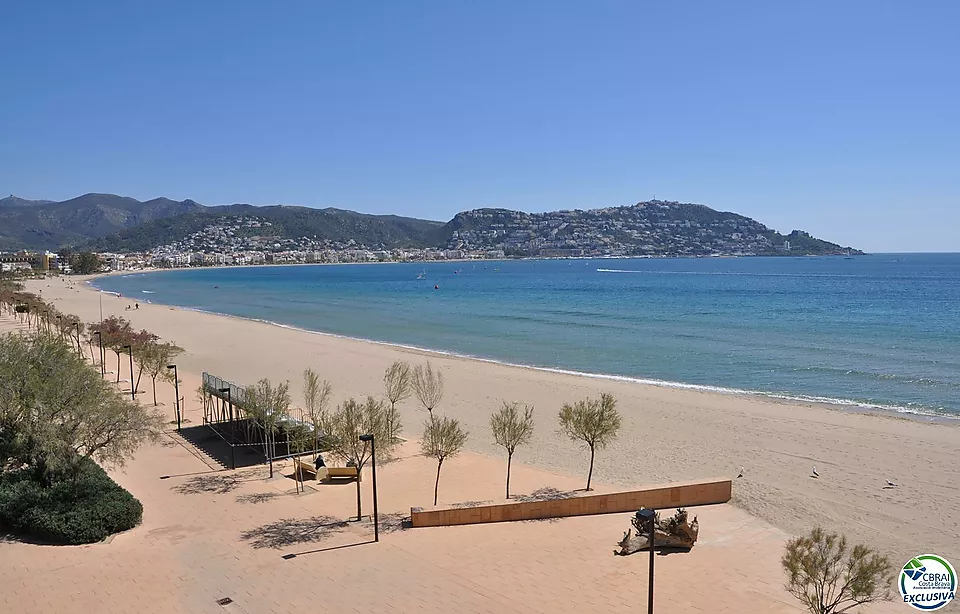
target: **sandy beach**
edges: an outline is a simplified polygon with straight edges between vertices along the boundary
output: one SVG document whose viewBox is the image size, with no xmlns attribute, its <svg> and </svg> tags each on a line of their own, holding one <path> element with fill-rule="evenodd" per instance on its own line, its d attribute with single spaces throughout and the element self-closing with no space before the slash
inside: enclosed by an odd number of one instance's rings
<svg viewBox="0 0 960 614">
<path fill-rule="evenodd" d="M 742 466 L 745 476 L 734 483 L 734 504 L 791 535 L 818 525 L 845 532 L 854 542 L 864 542 L 884 550 L 897 566 L 916 554 L 931 552 L 960 561 L 960 429 L 953 423 L 937 423 L 860 413 L 826 406 L 602 380 L 425 353 L 368 342 L 294 330 L 263 323 L 143 303 L 138 310 L 124 310 L 133 300 L 102 294 L 103 317 L 118 314 L 188 350 L 178 361 L 182 378 L 193 386 L 182 392 L 188 405 L 196 405 L 192 390 L 204 370 L 242 385 L 261 379 L 289 380 L 295 402 L 300 401 L 301 371 L 309 365 L 333 384 L 335 400 L 381 394 L 383 370 L 396 359 L 417 363 L 429 359 L 444 372 L 447 392 L 438 410 L 460 419 L 471 433 L 467 446 L 473 452 L 500 457 L 489 432 L 488 417 L 502 400 L 521 401 L 535 405 L 537 422 L 533 443 L 518 450 L 515 461 L 553 472 L 586 478 L 587 453 L 556 433 L 556 414 L 563 403 L 607 391 L 615 396 L 624 421 L 619 440 L 597 455 L 595 478 L 607 484 L 629 486 L 718 477 L 735 477 Z M 84 278 L 55 278 L 27 282 L 27 290 L 37 292 L 63 312 L 75 314 L 88 322 L 100 319 L 101 294 L 83 283 Z M 405 435 L 417 439 L 426 414 L 410 399 L 401 405 Z M 887 478 L 900 485 L 896 488 L 885 488 Z M 811 467 L 817 466 L 820 478 L 811 477 Z"/>
</svg>

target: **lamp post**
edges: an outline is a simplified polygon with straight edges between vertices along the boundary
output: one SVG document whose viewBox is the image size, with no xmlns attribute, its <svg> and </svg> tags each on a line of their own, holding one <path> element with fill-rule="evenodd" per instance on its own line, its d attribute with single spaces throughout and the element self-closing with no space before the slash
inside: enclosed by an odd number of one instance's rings
<svg viewBox="0 0 960 614">
<path fill-rule="evenodd" d="M 223 388 L 219 388 L 218 392 L 227 394 L 227 400 L 230 410 L 231 436 L 231 469 L 235 469 L 235 432 L 233 416 L 233 411 L 231 391 L 231 387 L 227 387 Z"/>
<path fill-rule="evenodd" d="M 365 434 L 359 436 L 359 440 L 365 442 L 369 442 L 371 446 L 371 456 L 373 483 L 373 513 L 375 537 L 375 542 L 379 541 L 378 505 L 375 450 L 375 438 L 373 434 Z"/>
<path fill-rule="evenodd" d="M 654 594 L 654 572 L 655 552 L 654 548 L 655 544 L 655 519 L 656 515 L 655 510 L 645 508 L 636 512 L 636 518 L 647 523 L 649 536 L 648 545 L 650 554 L 649 559 L 648 600 L 648 614 L 653 614 Z"/>
<path fill-rule="evenodd" d="M 176 401 L 176 409 L 177 427 L 177 431 L 180 432 L 181 430 L 181 420 L 180 401 L 178 385 L 178 375 L 176 363 L 175 364 L 167 365 L 166 369 L 172 369 L 174 373 L 174 378 Z"/>
<path fill-rule="evenodd" d="M 131 392 L 132 400 L 135 400 L 136 396 L 135 384 L 134 379 L 133 368 L 132 349 L 132 345 L 124 345 L 122 349 L 128 350 L 129 356 L 130 372 Z"/>
<path fill-rule="evenodd" d="M 104 355 L 104 351 L 102 339 L 102 332 L 98 330 L 93 333 L 98 338 L 98 342 L 100 355 L 101 377 L 105 377 Z"/>
</svg>

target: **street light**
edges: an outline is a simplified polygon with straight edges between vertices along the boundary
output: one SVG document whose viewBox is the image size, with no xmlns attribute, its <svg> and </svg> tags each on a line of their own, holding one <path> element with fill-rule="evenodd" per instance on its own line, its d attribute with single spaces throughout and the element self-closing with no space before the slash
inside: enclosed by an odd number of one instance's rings
<svg viewBox="0 0 960 614">
<path fill-rule="evenodd" d="M 104 355 L 104 351 L 102 339 L 102 335 L 101 331 L 97 330 L 93 334 L 97 336 L 100 353 L 101 376 L 105 377 Z"/>
<path fill-rule="evenodd" d="M 166 369 L 172 369 L 174 373 L 175 392 L 176 398 L 176 407 L 177 427 L 177 431 L 180 432 L 181 430 L 181 420 L 180 401 L 178 385 L 178 377 L 177 368 L 176 364 L 166 365 Z"/>
<path fill-rule="evenodd" d="M 656 514 L 655 510 L 645 508 L 636 512 L 636 518 L 640 521 L 647 522 L 649 536 L 648 545 L 650 554 L 649 561 L 648 600 L 648 614 L 653 614 L 654 594 L 654 571 L 655 553 L 654 549 L 655 543 L 655 520 Z"/>
<path fill-rule="evenodd" d="M 229 405 L 230 411 L 231 435 L 231 439 L 230 443 L 231 447 L 231 469 L 235 469 L 235 431 L 233 417 L 233 409 L 231 391 L 231 387 L 227 387 L 223 388 L 219 388 L 218 392 L 227 394 L 227 401 Z"/>
<path fill-rule="evenodd" d="M 123 345 L 122 349 L 128 350 L 129 354 L 130 370 L 130 374 L 131 390 L 132 399 L 135 400 L 135 396 L 136 392 L 135 387 L 133 370 L 132 347 L 131 345 Z"/>
<path fill-rule="evenodd" d="M 378 509 L 377 482 L 376 473 L 375 442 L 374 434 L 365 434 L 359 436 L 359 440 L 365 442 L 370 442 L 371 446 L 371 456 L 373 483 L 373 514 L 374 520 L 375 542 L 379 542 Z"/>
</svg>

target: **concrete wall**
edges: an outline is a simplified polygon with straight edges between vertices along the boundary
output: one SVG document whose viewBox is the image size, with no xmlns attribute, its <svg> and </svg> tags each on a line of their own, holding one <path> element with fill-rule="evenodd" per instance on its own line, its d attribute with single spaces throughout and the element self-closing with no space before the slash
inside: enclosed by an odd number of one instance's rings
<svg viewBox="0 0 960 614">
<path fill-rule="evenodd" d="M 725 503 L 731 499 L 732 483 L 729 479 L 704 482 L 672 484 L 632 491 L 587 495 L 541 501 L 506 503 L 465 508 L 439 507 L 425 509 L 411 508 L 411 519 L 413 527 L 441 526 L 510 521 L 636 511 L 641 508 L 663 509 Z"/>
</svg>

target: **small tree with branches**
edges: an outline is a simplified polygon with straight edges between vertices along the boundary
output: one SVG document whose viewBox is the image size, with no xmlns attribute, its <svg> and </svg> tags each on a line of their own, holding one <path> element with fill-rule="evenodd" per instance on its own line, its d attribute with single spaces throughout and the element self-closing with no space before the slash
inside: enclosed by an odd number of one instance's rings
<svg viewBox="0 0 960 614">
<path fill-rule="evenodd" d="M 421 442 L 421 449 L 424 456 L 428 456 L 437 460 L 438 464 L 435 487 L 434 505 L 437 505 L 440 474 L 443 462 L 447 459 L 456 456 L 462 449 L 468 437 L 468 432 L 462 429 L 458 420 L 446 417 L 438 418 L 431 415 L 425 424 L 425 430 Z"/>
<path fill-rule="evenodd" d="M 595 453 L 598 448 L 603 448 L 616 438 L 621 424 L 621 417 L 615 408 L 616 400 L 612 395 L 604 393 L 599 399 L 585 399 L 576 402 L 572 405 L 565 403 L 559 413 L 560 430 L 572 440 L 584 443 L 590 451 L 590 463 L 586 487 L 587 492 L 592 489 L 590 487 L 594 465 Z"/>
<path fill-rule="evenodd" d="M 517 402 L 509 403 L 504 401 L 499 411 L 491 415 L 490 425 L 496 444 L 504 447 L 508 455 L 508 461 L 506 481 L 506 498 L 510 499 L 510 480 L 512 457 L 517 447 L 528 443 L 532 437 L 534 424 L 533 417 L 534 407 Z"/>
<path fill-rule="evenodd" d="M 110 316 L 101 322 L 88 325 L 91 331 L 99 331 L 101 335 L 101 341 L 103 346 L 115 352 L 118 366 L 117 369 L 116 380 L 119 384 L 121 365 L 121 355 L 123 351 L 123 347 L 130 344 L 135 333 L 130 322 L 124 318 L 117 316 Z M 131 373 L 131 383 L 133 376 Z"/>
<path fill-rule="evenodd" d="M 857 545 L 850 550 L 845 536 L 826 532 L 819 527 L 812 530 L 809 535 L 792 539 L 787 543 L 781 563 L 788 576 L 786 589 L 801 601 L 811 614 L 841 614 L 865 604 L 889 598 L 889 587 L 893 577 L 893 569 L 889 560 L 867 546 Z"/>
<path fill-rule="evenodd" d="M 244 408 L 264 430 L 264 451 L 270 463 L 270 476 L 273 476 L 272 460 L 275 455 L 274 441 L 279 422 L 288 415 L 291 402 L 288 382 L 273 384 L 267 379 L 261 379 L 257 384 L 245 387 L 243 396 Z"/>
<path fill-rule="evenodd" d="M 412 370 L 409 364 L 403 361 L 396 361 L 386 369 L 383 380 L 385 397 L 390 404 L 389 410 L 388 421 L 394 424 L 393 431 L 399 433 L 402 429 L 399 413 L 396 407 L 397 403 L 409 398 L 412 392 Z"/>
<path fill-rule="evenodd" d="M 309 367 L 303 371 L 304 385 L 304 395 L 305 411 L 313 426 L 314 450 L 320 450 L 321 429 L 325 421 L 332 395 L 332 386 L 328 380 L 320 380 L 319 375 Z"/>
<path fill-rule="evenodd" d="M 173 373 L 167 367 L 173 358 L 182 353 L 183 349 L 170 342 L 159 343 L 152 341 L 141 346 L 137 357 L 142 369 L 152 379 L 152 385 L 154 406 L 158 405 L 156 389 L 157 380 L 161 379 L 166 381 L 173 382 Z"/>
<path fill-rule="evenodd" d="M 413 371 L 411 385 L 414 393 L 422 405 L 427 409 L 428 413 L 432 416 L 432 412 L 443 398 L 444 390 L 444 382 L 442 372 L 438 370 L 434 371 L 430 362 L 428 361 L 423 365 L 418 365 Z"/>
<path fill-rule="evenodd" d="M 358 472 L 357 489 L 357 516 L 359 520 L 362 516 L 361 496 L 359 474 L 372 455 L 372 449 L 367 443 L 359 440 L 360 435 L 370 434 L 374 436 L 378 454 L 382 460 L 390 459 L 397 442 L 395 433 L 391 431 L 387 420 L 385 403 L 368 396 L 365 403 L 360 403 L 351 398 L 339 405 L 336 410 L 325 417 L 322 426 L 330 454 L 356 467 Z"/>
</svg>

